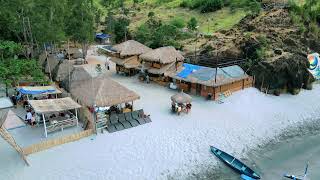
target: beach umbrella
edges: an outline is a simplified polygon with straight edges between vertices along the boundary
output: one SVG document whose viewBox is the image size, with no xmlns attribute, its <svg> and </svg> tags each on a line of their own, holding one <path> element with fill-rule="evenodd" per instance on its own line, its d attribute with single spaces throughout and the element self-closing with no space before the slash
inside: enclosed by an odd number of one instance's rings
<svg viewBox="0 0 320 180">
<path fill-rule="evenodd" d="M 176 94 L 172 96 L 171 95 L 171 99 L 173 102 L 180 103 L 190 103 L 192 101 L 192 97 L 189 95 L 183 92 L 180 92 Z"/>
</svg>

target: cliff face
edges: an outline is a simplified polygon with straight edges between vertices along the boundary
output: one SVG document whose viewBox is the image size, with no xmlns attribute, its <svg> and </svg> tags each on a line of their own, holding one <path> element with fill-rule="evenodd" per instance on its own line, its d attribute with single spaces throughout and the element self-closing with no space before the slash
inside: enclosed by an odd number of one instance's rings
<svg viewBox="0 0 320 180">
<path fill-rule="evenodd" d="M 307 59 L 307 54 L 315 52 L 320 52 L 320 46 L 318 38 L 308 31 L 302 33 L 300 27 L 295 26 L 291 19 L 287 9 L 274 9 L 264 11 L 259 16 L 246 16 L 237 26 L 230 30 L 226 31 L 222 31 L 214 34 L 210 41 L 201 46 L 205 49 L 212 49 L 212 53 L 216 53 L 220 56 L 233 58 L 238 57 L 250 59 L 248 63 L 244 66 L 251 75 L 255 76 L 256 80 L 256 87 L 263 89 L 268 89 L 270 93 L 278 95 L 282 92 L 288 91 L 294 94 L 298 93 L 300 88 L 311 89 L 314 79 L 307 69 L 309 67 L 309 63 Z"/>
</svg>

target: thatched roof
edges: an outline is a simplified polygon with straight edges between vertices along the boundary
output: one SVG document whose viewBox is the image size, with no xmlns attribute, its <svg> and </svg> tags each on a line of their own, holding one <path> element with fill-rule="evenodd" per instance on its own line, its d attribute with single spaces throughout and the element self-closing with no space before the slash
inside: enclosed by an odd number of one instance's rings
<svg viewBox="0 0 320 180">
<path fill-rule="evenodd" d="M 69 52 L 68 49 L 66 49 L 67 53 L 66 51 L 66 56 L 68 59 L 68 57 L 70 53 L 70 58 L 75 59 L 79 58 L 83 58 L 82 50 L 78 48 L 69 48 Z"/>
<path fill-rule="evenodd" d="M 183 92 L 181 92 L 176 94 L 172 96 L 171 95 L 171 99 L 173 102 L 180 103 L 191 103 L 192 99 L 193 98 L 189 95 Z"/>
<path fill-rule="evenodd" d="M 118 44 L 112 47 L 118 52 L 116 53 L 120 53 L 120 56 L 128 56 L 139 55 L 147 52 L 151 50 L 153 50 L 152 49 L 136 41 L 132 40 L 129 40 L 122 43 Z"/>
<path fill-rule="evenodd" d="M 7 117 L 4 122 L 3 125 L 5 128 L 9 130 L 12 129 L 20 127 L 26 126 L 26 124 L 11 110 L 9 110 L 7 116 Z"/>
<path fill-rule="evenodd" d="M 40 100 L 30 100 L 28 101 L 31 106 L 34 110 L 35 112 L 40 114 L 44 113 L 59 112 L 68 110 L 77 109 L 81 107 L 81 106 L 69 97 L 65 97 L 67 98 L 50 99 Z"/>
<path fill-rule="evenodd" d="M 116 82 L 107 77 L 98 77 L 91 80 L 81 81 L 81 83 L 76 83 L 71 85 L 71 93 L 73 97 L 79 101 L 84 105 L 89 106 L 93 106 L 95 105 L 99 107 L 117 105 L 122 103 L 129 102 L 139 99 L 140 97 L 139 95 Z"/>
<path fill-rule="evenodd" d="M 170 46 L 166 46 L 168 47 L 164 47 L 158 48 L 148 52 L 141 55 L 140 56 L 141 59 L 145 61 L 153 62 L 157 62 L 162 64 L 166 64 L 178 61 L 183 61 L 184 59 L 184 58 L 179 51 L 177 51 L 174 47 Z"/>
<path fill-rule="evenodd" d="M 53 73 L 55 68 L 56 68 L 60 61 L 61 60 L 57 59 L 55 55 L 48 55 L 46 62 L 45 69 L 45 73 L 51 73 L 49 72 Z"/>
<path fill-rule="evenodd" d="M 9 110 L 10 109 L 0 109 L 0 128 L 1 128 L 5 121 L 6 121 Z"/>
<path fill-rule="evenodd" d="M 68 76 L 70 72 L 70 75 L 73 70 L 73 65 L 75 62 L 75 60 L 65 60 L 60 64 L 59 65 L 56 72 L 54 74 L 54 79 L 57 81 L 62 81 L 66 79 Z"/>
<path fill-rule="evenodd" d="M 83 65 L 76 65 L 74 66 L 74 70 L 72 73 L 71 77 L 71 81 L 75 81 L 88 80 L 102 75 L 106 73 L 107 71 L 104 65 L 100 65 L 100 66 L 100 70 L 98 67 L 99 65 L 93 64 L 85 64 Z"/>
</svg>

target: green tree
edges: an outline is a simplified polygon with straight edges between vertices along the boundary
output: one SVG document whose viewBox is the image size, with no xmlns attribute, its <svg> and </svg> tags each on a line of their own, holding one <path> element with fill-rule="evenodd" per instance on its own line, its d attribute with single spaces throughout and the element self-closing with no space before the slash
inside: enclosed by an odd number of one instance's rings
<svg viewBox="0 0 320 180">
<path fill-rule="evenodd" d="M 188 21 L 187 26 L 188 28 L 192 30 L 196 30 L 196 28 L 198 25 L 198 23 L 195 17 L 193 17 Z"/>
<path fill-rule="evenodd" d="M 93 41 L 95 28 L 94 25 L 95 16 L 94 11 L 94 6 L 91 0 L 84 0 L 80 1 L 76 0 L 68 0 L 68 2 L 69 12 L 67 16 L 67 20 L 65 21 L 66 31 L 67 35 L 73 40 L 78 42 L 82 44 L 83 57 L 85 60 L 87 50 L 88 48 L 88 44 Z"/>
<path fill-rule="evenodd" d="M 124 17 L 121 17 L 117 19 L 114 24 L 113 35 L 114 33 L 115 42 L 118 43 L 128 39 L 129 36 L 128 27 L 130 23 L 130 20 L 128 18 Z"/>
<path fill-rule="evenodd" d="M 25 59 L 18 59 L 13 57 L 17 55 L 21 52 L 22 48 L 23 49 L 21 45 L 13 42 L 11 41 L 0 41 L 0 51 L 1 55 L 0 60 L 0 82 L 4 83 L 6 87 L 6 94 L 8 97 L 8 88 L 14 86 L 21 80 L 27 78 L 30 80 L 39 82 L 43 82 L 45 81 L 45 77 L 40 66 L 39 66 L 37 61 L 33 59 L 29 60 Z"/>
</svg>

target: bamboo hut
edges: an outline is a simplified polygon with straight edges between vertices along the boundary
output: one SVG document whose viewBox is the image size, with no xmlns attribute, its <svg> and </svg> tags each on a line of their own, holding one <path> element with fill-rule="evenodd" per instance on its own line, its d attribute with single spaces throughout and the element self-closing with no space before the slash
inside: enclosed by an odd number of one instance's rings
<svg viewBox="0 0 320 180">
<path fill-rule="evenodd" d="M 82 115 L 84 119 L 86 119 L 89 128 L 97 128 L 97 122 L 107 121 L 105 114 L 96 113 L 95 109 L 97 108 L 99 109 L 114 106 L 121 107 L 122 104 L 131 102 L 131 111 L 133 107 L 133 102 L 141 97 L 139 95 L 107 77 L 103 76 L 98 77 L 86 80 L 81 80 L 72 82 L 70 91 L 73 98 L 77 100 L 81 104 L 86 107 L 82 109 Z"/>
<path fill-rule="evenodd" d="M 70 75 L 73 70 L 73 65 L 74 65 L 76 60 L 66 60 L 62 61 L 62 63 L 60 63 L 53 74 L 53 79 L 57 82 L 61 82 L 65 80 Z"/>
<path fill-rule="evenodd" d="M 147 73 L 150 77 L 150 79 L 160 84 L 166 85 L 165 84 L 167 83 L 167 79 L 165 79 L 164 74 L 167 72 L 171 71 L 175 71 L 179 69 L 183 62 L 184 58 L 179 51 L 178 51 L 173 47 L 169 46 L 167 47 L 162 47 L 148 52 L 141 55 L 140 58 L 143 63 L 143 68 L 146 69 Z"/>
<path fill-rule="evenodd" d="M 239 90 L 253 86 L 253 78 L 247 75 L 242 69 L 242 68 L 236 65 L 220 68 L 212 68 L 195 65 L 184 63 L 181 69 L 175 72 L 174 71 L 165 73 L 165 76 L 169 77 L 173 82 L 177 84 L 178 88 L 184 91 L 195 95 L 199 95 L 215 100 L 219 99 L 220 95 L 229 92 L 231 93 Z"/>
<path fill-rule="evenodd" d="M 124 73 L 127 75 L 135 75 L 139 70 L 141 66 L 139 59 L 139 56 L 144 53 L 151 51 L 152 49 L 136 41 L 132 40 L 128 40 L 128 41 L 121 43 L 112 47 L 115 52 L 110 54 L 112 56 L 111 61 L 112 61 L 117 64 L 116 65 L 116 69 L 117 73 L 120 72 Z"/>
</svg>

